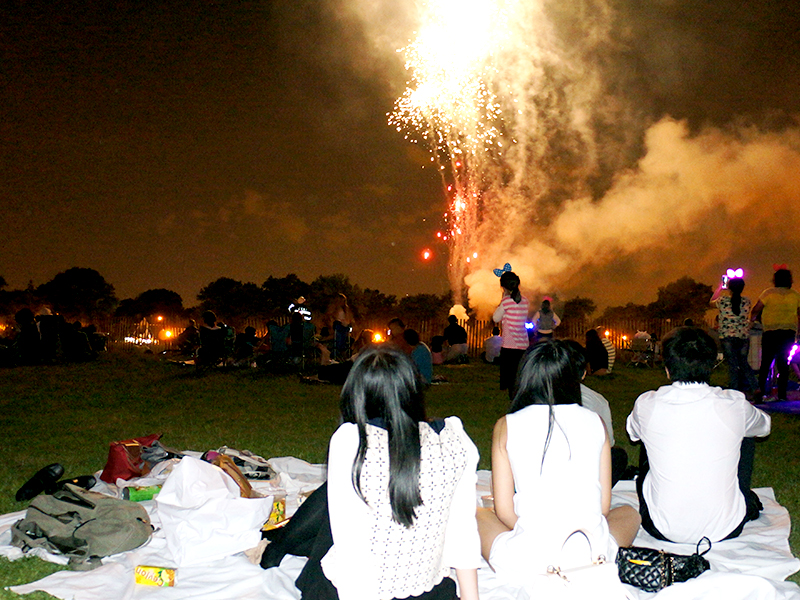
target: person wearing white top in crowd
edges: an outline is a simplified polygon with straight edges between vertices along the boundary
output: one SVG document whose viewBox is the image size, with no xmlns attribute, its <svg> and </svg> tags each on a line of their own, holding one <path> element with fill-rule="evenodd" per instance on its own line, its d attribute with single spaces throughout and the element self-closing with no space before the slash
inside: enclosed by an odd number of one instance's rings
<svg viewBox="0 0 800 600">
<path fill-rule="evenodd" d="M 524 359 L 520 367 L 519 387 L 507 415 L 496 423 L 492 441 L 492 480 L 495 510 L 479 509 L 478 516 L 482 553 L 502 583 L 527 590 L 531 596 L 536 595 L 536 587 L 549 565 L 580 560 L 578 555 L 565 552 L 564 543 L 576 530 L 586 531 L 592 538 L 593 549 L 612 559 L 618 546 L 628 546 L 636 536 L 640 521 L 637 511 L 629 505 L 611 509 L 611 468 L 610 445 L 603 422 L 597 414 L 581 406 L 580 372 L 571 346 L 561 341 L 546 340 L 534 346 Z M 580 556 L 585 558 L 585 547 L 581 546 Z"/>
<path fill-rule="evenodd" d="M 738 537 L 747 521 L 757 519 L 762 507 L 757 495 L 750 488 L 755 446 L 753 438 L 769 435 L 771 416 L 749 404 L 742 392 L 710 386 L 708 382 L 716 362 L 717 348 L 713 339 L 702 328 L 678 327 L 663 339 L 665 368 L 672 383 L 639 396 L 627 421 L 627 430 L 632 442 L 641 441 L 639 473 L 637 484 L 643 528 L 659 540 L 695 544 L 705 537 L 713 542 Z"/>
<path fill-rule="evenodd" d="M 342 424 L 332 436 L 329 449 L 327 482 L 306 500 L 286 527 L 279 530 L 261 558 L 262 568 L 277 566 L 286 553 L 310 557 L 296 582 L 304 600 L 389 600 L 411 598 L 415 600 L 457 600 L 456 587 L 449 570 L 455 568 L 461 600 L 478 600 L 477 568 L 480 564 L 480 547 L 476 519 L 476 470 L 479 453 L 457 417 L 427 422 L 421 385 L 410 359 L 398 350 L 385 345 L 364 351 L 353 365 L 341 393 Z"/>
<path fill-rule="evenodd" d="M 499 327 L 494 326 L 492 330 L 492 335 L 484 341 L 484 350 L 482 357 L 485 362 L 492 363 L 499 363 L 499 359 L 503 341 L 501 336 Z"/>
</svg>

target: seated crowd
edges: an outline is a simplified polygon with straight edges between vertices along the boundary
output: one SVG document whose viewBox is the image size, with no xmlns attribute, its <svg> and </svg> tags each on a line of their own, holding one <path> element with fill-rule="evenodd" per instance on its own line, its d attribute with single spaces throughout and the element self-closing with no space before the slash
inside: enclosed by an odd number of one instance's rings
<svg viewBox="0 0 800 600">
<path fill-rule="evenodd" d="M 421 344 L 417 332 L 394 320 L 391 329 L 393 343 L 367 346 L 350 365 L 341 394 L 342 424 L 330 440 L 327 483 L 314 492 L 285 527 L 267 534 L 271 541 L 261 559 L 262 568 L 278 566 L 286 553 L 310 557 L 296 582 L 303 598 L 478 599 L 476 571 L 484 557 L 500 583 L 535 594 L 551 564 L 585 565 L 585 546 L 567 544 L 576 530 L 591 536 L 594 551 L 612 558 L 619 547 L 631 546 L 641 527 L 659 540 L 696 544 L 705 537 L 715 544 L 739 536 L 747 522 L 758 518 L 762 506 L 750 486 L 754 452 L 753 438 L 770 434 L 770 416 L 750 404 L 742 393 L 708 385 L 717 354 L 715 342 L 704 330 L 687 326 L 672 331 L 663 341 L 664 362 L 672 383 L 639 396 L 626 423 L 632 441 L 641 443 L 637 482 L 640 510 L 624 505 L 611 509 L 611 488 L 619 478 L 632 475 L 624 451 L 615 449 L 610 407 L 604 397 L 581 383 L 592 368 L 586 350 L 577 341 L 544 339 L 529 348 L 520 363 L 508 413 L 495 424 L 492 440 L 492 508 L 475 508 L 477 452 L 458 417 L 428 421 L 423 398 L 426 377 L 414 355 Z M 429 366 L 431 352 L 426 346 L 417 352 Z M 453 567 L 459 587 L 447 576 Z"/>
<path fill-rule="evenodd" d="M 28 308 L 22 308 L 15 313 L 15 334 L 8 338 L 0 338 L 0 366 L 37 365 L 50 365 L 58 363 L 73 363 L 90 361 L 96 359 L 99 353 L 107 350 L 107 336 L 97 332 L 97 328 L 92 324 L 85 326 L 79 321 L 69 322 L 61 315 L 53 315 L 46 311 L 36 315 Z"/>
</svg>

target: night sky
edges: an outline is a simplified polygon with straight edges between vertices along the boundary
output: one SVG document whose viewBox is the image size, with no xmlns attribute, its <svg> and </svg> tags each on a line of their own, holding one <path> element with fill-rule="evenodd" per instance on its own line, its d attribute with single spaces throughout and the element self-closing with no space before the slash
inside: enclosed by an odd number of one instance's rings
<svg viewBox="0 0 800 600">
<path fill-rule="evenodd" d="M 96 268 L 123 299 L 160 286 L 176 291 L 192 306 L 200 288 L 221 275 L 255 283 L 292 273 L 309 282 L 321 274 L 346 273 L 354 283 L 398 295 L 447 291 L 446 247 L 434 242 L 446 205 L 439 176 L 426 153 L 387 125 L 387 115 L 408 79 L 396 50 L 413 32 L 413 23 L 400 2 L 379 2 L 392 10 L 377 27 L 358 18 L 366 0 L 159 1 L 149 2 L 84 0 L 80 2 L 5 2 L 0 10 L 0 205 L 3 227 L 0 245 L 0 273 L 12 289 L 42 283 L 72 266 Z M 793 153 L 800 150 L 800 130 L 793 118 L 800 115 L 800 10 L 793 0 L 745 2 L 655 0 L 616 3 L 607 75 L 608 96 L 627 104 L 641 127 L 625 131 L 624 152 L 614 168 L 634 169 L 645 152 L 645 130 L 664 117 L 685 121 L 692 135 L 709 126 L 726 133 L 748 127 L 781 135 L 792 156 L 774 166 L 777 180 L 794 181 Z M 800 274 L 799 189 L 781 183 L 770 197 L 749 198 L 747 206 L 713 206 L 699 219 L 652 246 L 595 263 L 578 264 L 549 291 L 562 297 L 591 296 L 601 305 L 653 301 L 657 287 L 686 274 L 711 285 L 726 267 L 744 266 L 753 274 L 751 295 L 767 285 L 773 262 L 786 262 Z M 558 29 L 565 35 L 580 35 L 580 26 L 566 16 Z M 393 35 L 380 48 L 374 34 L 391 28 Z M 434 259 L 425 264 L 419 257 L 425 246 L 434 249 Z M 615 172 L 608 172 L 598 198 L 613 184 Z"/>
</svg>

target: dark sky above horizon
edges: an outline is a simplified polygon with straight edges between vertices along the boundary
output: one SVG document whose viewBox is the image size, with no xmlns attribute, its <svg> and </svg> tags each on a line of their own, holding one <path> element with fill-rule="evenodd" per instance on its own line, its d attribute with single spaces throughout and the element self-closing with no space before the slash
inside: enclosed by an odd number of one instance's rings
<svg viewBox="0 0 800 600">
<path fill-rule="evenodd" d="M 3 224 L 0 273 L 13 289 L 43 283 L 72 266 L 95 268 L 114 286 L 121 299 L 161 286 L 178 292 L 190 306 L 200 288 L 221 275 L 258 283 L 293 272 L 308 282 L 321 274 L 346 273 L 354 283 L 397 295 L 447 291 L 446 248 L 434 242 L 445 206 L 439 175 L 425 165 L 430 158 L 385 123 L 406 78 L 399 61 L 375 53 L 345 0 L 180 1 L 136 2 L 130 0 L 45 3 L 18 1 L 5 2 L 0 11 L 0 206 Z M 780 131 L 800 109 L 800 8 L 790 0 L 733 3 L 720 1 L 657 0 L 614 4 L 626 29 L 625 65 L 636 72 L 637 88 L 619 94 L 642 94 L 640 108 L 655 121 L 663 115 L 721 127 L 743 120 Z M 595 270 L 561 290 L 561 296 L 590 295 L 600 304 L 651 301 L 656 296 L 635 286 L 625 291 L 625 265 L 607 265 L 601 283 Z M 762 265 L 779 260 L 800 269 L 800 240 L 796 237 L 780 247 L 767 239 L 766 246 L 749 248 L 749 256 Z M 708 283 L 715 268 L 696 273 L 689 264 L 684 273 Z M 437 256 L 427 264 L 419 259 L 422 248 L 431 247 Z M 760 271 L 757 285 L 765 284 L 769 269 Z"/>
</svg>

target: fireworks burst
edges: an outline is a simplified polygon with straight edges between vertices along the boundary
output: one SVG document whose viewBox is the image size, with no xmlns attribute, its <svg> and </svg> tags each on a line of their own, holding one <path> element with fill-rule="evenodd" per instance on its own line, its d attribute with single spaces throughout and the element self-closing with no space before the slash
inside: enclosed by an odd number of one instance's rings
<svg viewBox="0 0 800 600">
<path fill-rule="evenodd" d="M 504 8 L 498 0 L 428 0 L 422 3 L 423 23 L 415 40 L 403 49 L 406 69 L 412 74 L 406 92 L 396 101 L 394 111 L 389 116 L 389 122 L 410 141 L 427 145 L 432 154 L 431 160 L 440 172 L 450 207 L 445 215 L 448 230 L 438 237 L 450 245 L 450 280 L 456 303 L 463 301 L 463 281 L 466 269 L 477 243 L 476 235 L 481 216 L 481 199 L 488 183 L 484 180 L 485 166 L 501 158 L 505 142 L 503 116 L 500 103 L 489 82 L 496 71 L 494 51 L 502 46 L 507 35 L 508 2 Z"/>
</svg>

